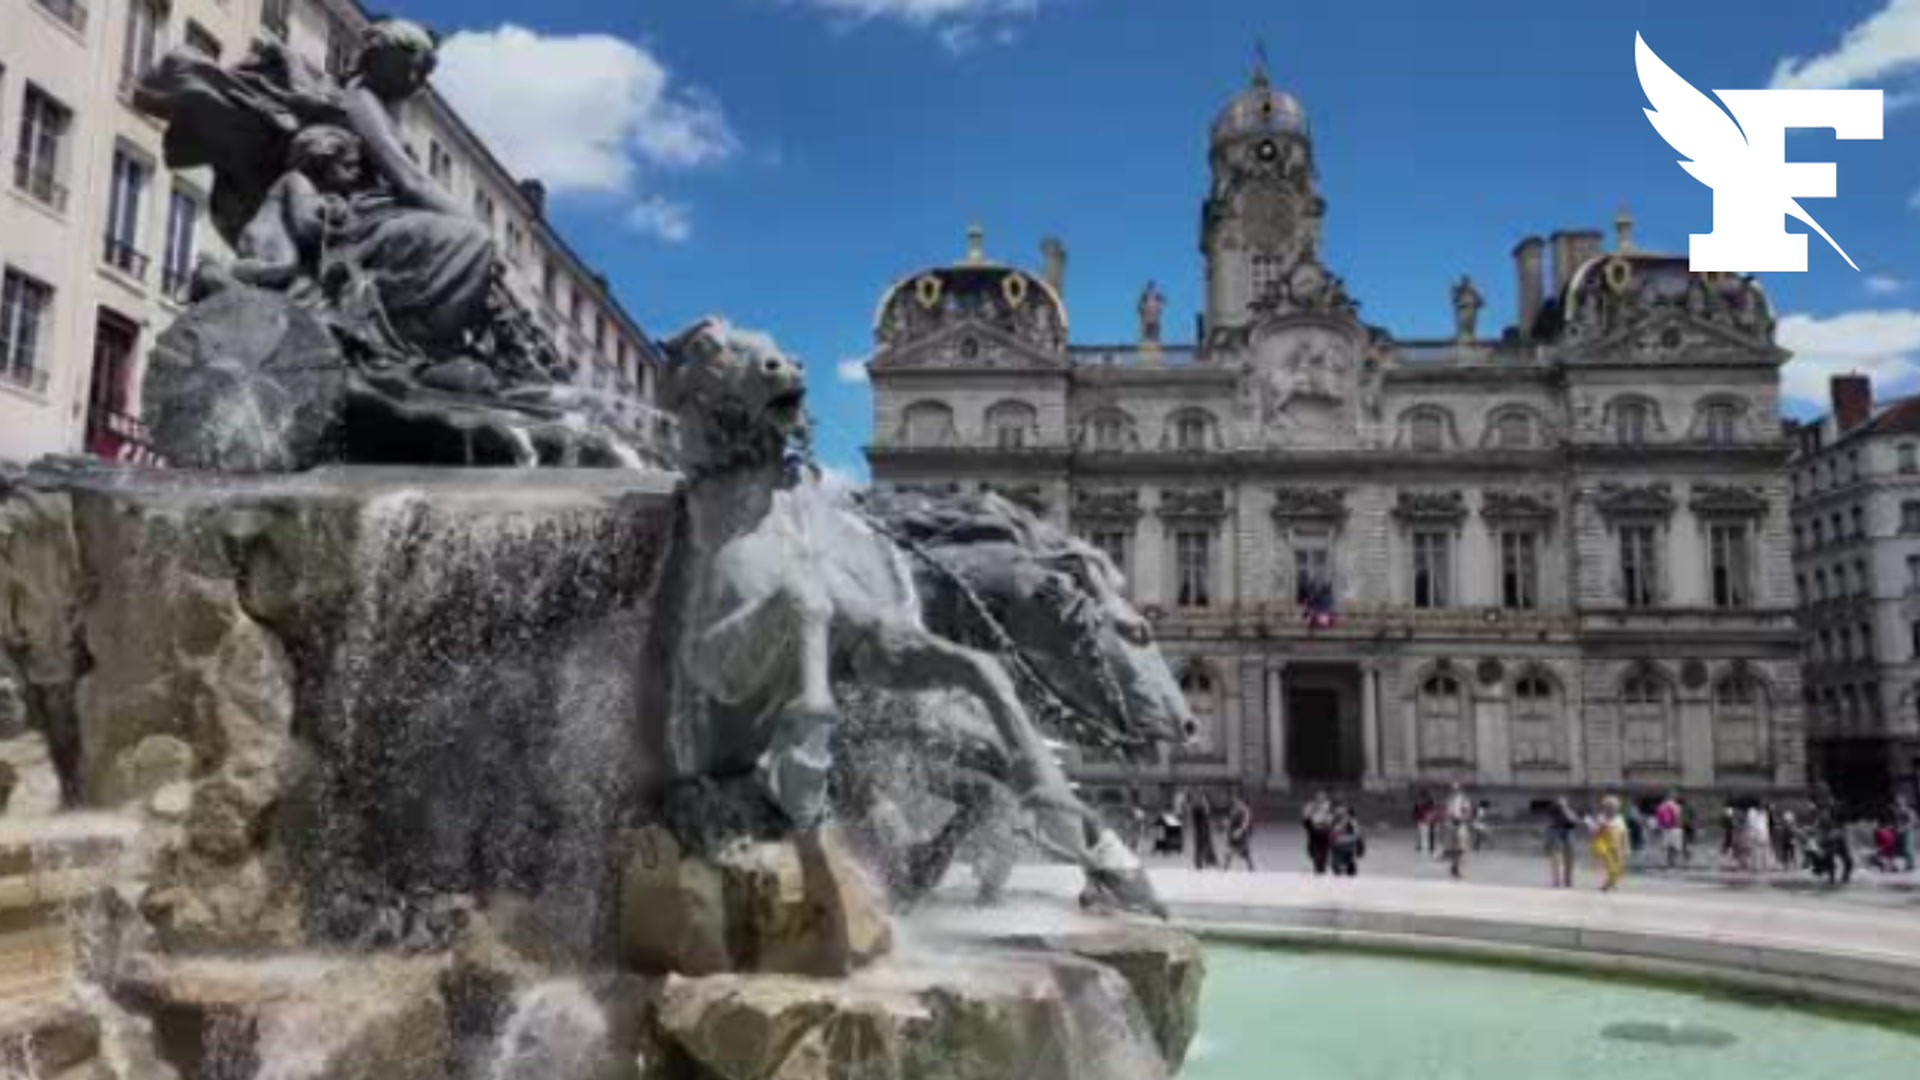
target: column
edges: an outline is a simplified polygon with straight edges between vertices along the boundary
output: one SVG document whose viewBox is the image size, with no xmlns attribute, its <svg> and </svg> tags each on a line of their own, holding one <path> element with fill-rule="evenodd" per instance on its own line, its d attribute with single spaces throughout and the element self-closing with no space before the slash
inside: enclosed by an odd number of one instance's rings
<svg viewBox="0 0 1920 1080">
<path fill-rule="evenodd" d="M 1362 702 L 1363 709 L 1362 720 L 1365 760 L 1363 786 L 1370 790 L 1383 786 L 1382 750 L 1379 708 L 1378 673 L 1374 665 L 1366 664 L 1361 667 Z"/>
<path fill-rule="evenodd" d="M 1266 784 L 1268 790 L 1286 791 L 1289 787 L 1286 758 L 1286 743 L 1284 663 L 1274 662 L 1267 667 L 1266 677 L 1267 767 L 1268 773 Z"/>
</svg>

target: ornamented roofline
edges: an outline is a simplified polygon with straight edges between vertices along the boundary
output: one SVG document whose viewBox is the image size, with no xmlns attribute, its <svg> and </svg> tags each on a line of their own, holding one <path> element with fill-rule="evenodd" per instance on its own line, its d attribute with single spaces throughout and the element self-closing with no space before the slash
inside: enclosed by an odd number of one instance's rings
<svg viewBox="0 0 1920 1080">
<path fill-rule="evenodd" d="M 1133 521 L 1143 516 L 1138 490 L 1129 489 L 1077 490 L 1075 494 L 1074 517 L 1081 518 Z"/>
<path fill-rule="evenodd" d="M 1348 514 L 1344 488 L 1280 488 L 1275 490 L 1275 503 L 1270 513 L 1277 520 L 1343 520 Z"/>
<path fill-rule="evenodd" d="M 1436 492 L 1400 492 L 1393 514 L 1401 521 L 1458 524 L 1464 520 L 1468 513 L 1464 493 L 1457 490 Z"/>
<path fill-rule="evenodd" d="M 1764 516 L 1770 511 L 1771 505 L 1762 489 L 1738 485 L 1694 484 L 1689 504 L 1694 513 L 1724 516 Z"/>
<path fill-rule="evenodd" d="M 1162 492 L 1156 513 L 1163 518 L 1189 517 L 1214 518 L 1225 517 L 1228 513 L 1227 491 L 1220 488 L 1205 489 L 1169 489 Z"/>
<path fill-rule="evenodd" d="M 1553 520 L 1557 515 L 1557 509 L 1550 497 L 1530 492 L 1489 490 L 1483 493 L 1480 512 L 1483 519 L 1519 522 L 1544 522 Z"/>
<path fill-rule="evenodd" d="M 1601 484 L 1596 490 L 1593 499 L 1601 513 L 1608 516 L 1666 516 L 1671 514 L 1677 505 L 1669 484 L 1660 482 L 1643 485 L 1629 485 L 1610 482 Z"/>
</svg>

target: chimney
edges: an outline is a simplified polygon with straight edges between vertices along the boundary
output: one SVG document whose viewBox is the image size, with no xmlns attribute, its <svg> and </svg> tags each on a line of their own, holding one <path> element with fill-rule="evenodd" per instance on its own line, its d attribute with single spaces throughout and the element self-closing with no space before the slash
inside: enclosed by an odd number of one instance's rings
<svg viewBox="0 0 1920 1080">
<path fill-rule="evenodd" d="M 1634 230 L 1635 222 L 1630 207 L 1623 202 L 1615 217 L 1615 247 L 1617 252 L 1627 252 L 1634 249 Z"/>
<path fill-rule="evenodd" d="M 1517 297 L 1518 301 L 1517 328 L 1523 340 L 1531 339 L 1534 326 L 1538 318 L 1543 302 L 1544 273 L 1543 260 L 1545 243 L 1539 236 L 1530 236 L 1520 242 L 1512 252 L 1518 280 Z"/>
<path fill-rule="evenodd" d="M 1833 376 L 1830 381 L 1830 391 L 1832 410 L 1838 432 L 1844 433 L 1867 421 L 1873 413 L 1874 403 L 1873 389 L 1870 376 L 1854 373 Z"/>
<path fill-rule="evenodd" d="M 1567 232 L 1562 230 L 1553 232 L 1548 239 L 1552 257 L 1551 294 L 1556 297 L 1562 294 L 1571 276 L 1573 264 L 1572 259 L 1573 236 Z"/>
<path fill-rule="evenodd" d="M 1067 249 L 1062 241 L 1054 237 L 1046 237 L 1040 244 L 1043 260 L 1043 278 L 1057 293 L 1064 297 L 1064 290 L 1068 257 Z"/>
<path fill-rule="evenodd" d="M 1599 230 L 1588 229 L 1572 232 L 1569 236 L 1571 262 L 1564 275 L 1563 286 L 1569 283 L 1574 272 L 1588 261 L 1602 254 L 1605 249 L 1604 234 Z"/>
<path fill-rule="evenodd" d="M 525 179 L 518 182 L 518 188 L 522 194 L 532 206 L 536 215 L 544 218 L 546 206 L 546 189 L 543 182 L 537 179 Z"/>
</svg>

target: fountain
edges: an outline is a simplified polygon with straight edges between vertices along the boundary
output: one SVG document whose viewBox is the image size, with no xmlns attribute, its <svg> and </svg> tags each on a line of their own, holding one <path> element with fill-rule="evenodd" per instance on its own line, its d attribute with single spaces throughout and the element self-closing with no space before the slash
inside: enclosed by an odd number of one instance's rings
<svg viewBox="0 0 1920 1080">
<path fill-rule="evenodd" d="M 138 96 L 168 123 L 173 164 L 213 164 L 241 259 L 203 268 L 200 298 L 168 333 L 147 387 L 177 472 L 51 460 L 0 478 L 0 958 L 0 1076 L 298 1080 L 739 1080 L 1022 1076 L 1153 1080 L 1177 1070 L 1193 1035 L 1203 965 L 1195 943 L 1145 916 L 1164 913 L 1140 864 L 1068 782 L 1049 740 L 1068 737 L 1121 753 L 1152 753 L 1187 720 L 1181 695 L 1106 557 L 996 498 L 863 500 L 824 485 L 808 459 L 801 370 L 767 338 L 707 319 L 668 343 L 662 393 L 685 425 L 679 472 L 660 468 L 613 427 L 571 414 L 537 335 L 487 282 L 483 247 L 440 209 L 395 205 L 396 177 L 360 186 L 351 140 L 380 137 L 362 93 L 413 85 L 385 66 L 341 87 L 269 44 L 230 70 L 182 54 L 162 65 Z M 945 908 L 930 895 L 953 865 L 1025 846 L 1080 869 L 1085 910 L 1010 926 Z M 331 247 L 253 227 L 303 184 L 320 186 Z M 418 70 L 430 37 L 383 23 L 362 62 Z M 473 303 L 435 334 L 406 276 Z M 381 229 L 399 229 L 438 260 L 432 267 L 385 267 Z"/>
</svg>

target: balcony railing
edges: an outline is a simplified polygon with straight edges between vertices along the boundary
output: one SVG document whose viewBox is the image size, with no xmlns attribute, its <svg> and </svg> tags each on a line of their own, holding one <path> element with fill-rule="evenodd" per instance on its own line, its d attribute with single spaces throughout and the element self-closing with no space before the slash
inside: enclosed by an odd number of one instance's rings
<svg viewBox="0 0 1920 1080">
<path fill-rule="evenodd" d="M 94 407 L 89 410 L 86 437 L 86 448 L 89 454 L 105 459 L 132 464 L 154 465 L 164 463 L 150 443 L 148 431 L 138 418 L 116 410 Z"/>
<path fill-rule="evenodd" d="M 88 19 L 88 8 L 77 0 L 37 0 L 38 5 L 77 31 L 84 33 Z"/>
<path fill-rule="evenodd" d="M 35 199 L 60 212 L 66 211 L 68 200 L 68 190 L 57 179 L 56 170 L 51 162 L 40 162 L 23 155 L 15 159 L 14 180 L 16 187 Z"/>
<path fill-rule="evenodd" d="M 173 301 L 184 304 L 189 301 L 193 279 L 193 271 L 191 267 L 163 265 L 161 279 L 161 289 L 164 296 Z"/>
<path fill-rule="evenodd" d="M 137 280 L 144 281 L 150 261 L 149 257 L 122 239 L 109 235 L 104 238 L 103 247 L 103 259 L 111 267 Z"/>
</svg>

